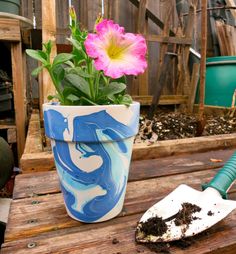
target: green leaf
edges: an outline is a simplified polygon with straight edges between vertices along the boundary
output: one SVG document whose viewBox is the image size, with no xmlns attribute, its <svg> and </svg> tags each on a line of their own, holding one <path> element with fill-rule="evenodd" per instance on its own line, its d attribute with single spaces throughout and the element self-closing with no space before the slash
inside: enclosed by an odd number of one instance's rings
<svg viewBox="0 0 236 254">
<path fill-rule="evenodd" d="M 75 67 L 77 68 L 72 68 L 68 70 L 68 73 L 71 73 L 79 75 L 80 77 L 87 78 L 93 78 L 94 76 L 85 72 L 81 67 Z"/>
<path fill-rule="evenodd" d="M 71 85 L 80 91 L 84 94 L 88 96 L 90 99 L 91 95 L 90 92 L 89 83 L 84 79 L 79 76 L 80 75 L 74 74 L 66 74 L 65 77 L 65 81 L 69 82 Z"/>
<path fill-rule="evenodd" d="M 53 62 L 53 66 L 63 63 L 64 63 L 70 60 L 74 57 L 74 55 L 67 53 L 61 53 L 59 54 L 55 57 Z"/>
<path fill-rule="evenodd" d="M 50 56 L 52 47 L 52 41 L 51 40 L 47 41 L 49 42 L 43 43 L 43 47 L 44 47 L 48 56 Z"/>
<path fill-rule="evenodd" d="M 73 94 L 69 94 L 71 95 L 68 95 L 67 99 L 73 102 L 81 100 L 79 98 L 79 97 Z"/>
<path fill-rule="evenodd" d="M 79 98 L 82 99 L 80 100 L 85 102 L 83 103 L 81 104 L 83 105 L 99 105 L 97 104 L 96 103 L 92 101 L 87 98 L 83 97 Z"/>
<path fill-rule="evenodd" d="M 63 90 L 62 95 L 63 93 L 64 98 L 66 98 L 70 95 L 73 94 L 77 96 L 78 97 L 80 96 L 76 94 L 79 94 L 77 93 L 77 89 L 76 89 L 73 87 L 66 86 Z"/>
<path fill-rule="evenodd" d="M 36 68 L 31 72 L 31 75 L 35 77 L 39 75 L 38 74 L 42 71 L 43 67 L 44 66 L 40 66 Z"/>
<path fill-rule="evenodd" d="M 58 84 L 60 82 L 64 79 L 65 74 L 65 70 L 64 69 L 61 65 L 58 65 L 53 68 L 52 73 Z"/>
<path fill-rule="evenodd" d="M 57 100 L 61 101 L 61 99 L 59 95 L 60 94 L 55 94 L 57 95 L 48 95 L 47 98 L 49 100 L 57 99 Z"/>
<path fill-rule="evenodd" d="M 79 51 L 83 50 L 82 49 L 82 48 L 79 42 L 76 40 L 72 38 L 68 38 L 68 39 L 72 44 L 74 47 L 75 48 Z"/>
<path fill-rule="evenodd" d="M 106 96 L 111 96 L 122 92 L 126 89 L 126 85 L 122 83 L 113 82 L 109 84 L 109 85 L 102 88 L 100 88 L 100 95 L 101 97 Z"/>
<path fill-rule="evenodd" d="M 47 65 L 48 64 L 47 59 L 47 54 L 44 52 L 40 50 L 35 50 L 27 49 L 26 52 L 29 56 L 41 62 L 45 65 Z"/>
<path fill-rule="evenodd" d="M 127 94 L 126 93 L 123 97 L 122 95 L 122 98 L 120 102 L 120 104 L 123 104 L 129 106 L 132 102 L 133 101 L 131 96 Z"/>
</svg>

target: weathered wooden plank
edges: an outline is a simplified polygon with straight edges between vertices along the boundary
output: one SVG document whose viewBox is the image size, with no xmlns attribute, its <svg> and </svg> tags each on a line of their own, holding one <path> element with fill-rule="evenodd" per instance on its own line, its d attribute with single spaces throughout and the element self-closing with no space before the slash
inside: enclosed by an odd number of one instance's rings
<svg viewBox="0 0 236 254">
<path fill-rule="evenodd" d="M 153 42 L 169 43 L 176 44 L 190 45 L 192 44 L 192 40 L 191 38 L 179 37 L 175 37 L 159 35 L 151 34 L 149 35 L 147 35 L 146 38 L 148 41 Z"/>
<path fill-rule="evenodd" d="M 56 171 L 54 170 L 55 171 L 37 172 L 37 174 L 33 173 L 18 175 L 15 179 L 14 191 L 13 195 L 13 199 L 18 199 L 31 197 L 44 195 L 47 194 L 51 194 L 60 192 L 59 181 L 58 176 Z"/>
<path fill-rule="evenodd" d="M 21 40 L 20 27 L 20 22 L 19 20 L 9 19 L 1 18 L 0 21 L 0 36 L 1 40 L 6 41 L 19 41 Z"/>
<path fill-rule="evenodd" d="M 33 1 L 31 0 L 21 0 L 21 15 L 30 19 L 31 21 L 33 18 Z"/>
<path fill-rule="evenodd" d="M 28 154 L 29 153 L 34 153 L 41 152 L 43 149 L 41 133 L 40 121 L 38 109 L 37 111 L 32 112 L 31 117 L 29 123 L 28 131 L 26 141 L 24 152 L 24 153 Z"/>
<path fill-rule="evenodd" d="M 37 253 L 37 254 L 42 253 L 46 254 L 53 253 L 79 253 L 87 254 L 94 253 L 98 254 L 125 253 L 153 253 L 144 246 L 137 245 L 135 242 L 135 230 L 137 223 L 141 216 L 141 214 L 136 214 L 134 215 L 121 217 L 98 225 L 97 227 L 93 225 L 83 225 L 79 227 L 79 223 L 77 222 L 77 227 L 61 230 L 57 230 L 54 227 L 54 232 L 33 237 L 10 242 L 3 245 L 2 253 L 5 254 L 24 254 L 28 253 L 32 254 Z M 236 247 L 236 212 L 234 211 L 222 221 L 208 230 L 208 234 L 203 234 L 195 237 L 195 241 L 186 249 L 186 253 L 197 254 L 202 254 L 206 253 L 211 254 L 233 254 Z M 185 251 L 176 247 L 171 247 L 170 251 L 177 254 L 181 254 Z M 118 240 L 117 244 L 112 243 L 114 238 Z"/>
<path fill-rule="evenodd" d="M 47 43 L 50 39 L 52 43 L 51 58 L 51 60 L 55 57 L 56 53 L 56 4 L 55 0 L 47 1 L 49 0 L 42 0 L 42 37 L 43 43 Z M 43 88 L 43 102 L 47 102 L 48 101 L 47 97 L 49 96 L 47 95 L 54 95 L 55 93 L 55 88 L 49 74 L 46 70 L 43 70 L 42 75 L 42 83 L 40 84 Z"/>
<path fill-rule="evenodd" d="M 226 0 L 227 6 L 232 7 L 236 7 L 235 1 L 233 0 Z M 230 9 L 230 11 L 234 18 L 236 18 L 236 10 L 234 9 Z"/>
<path fill-rule="evenodd" d="M 197 85 L 198 85 L 199 77 L 199 71 L 200 67 L 199 63 L 194 63 L 193 67 L 191 80 L 190 87 L 190 93 L 188 98 L 187 107 L 189 113 L 192 113 L 193 111 L 194 102 L 196 97 Z"/>
<path fill-rule="evenodd" d="M 39 153 L 27 154 L 23 154 L 21 158 L 21 168 L 23 172 L 24 173 L 44 171 L 54 170 L 55 168 L 54 160 L 53 156 L 51 152 L 41 152 Z"/>
<path fill-rule="evenodd" d="M 68 1 L 61 0 L 57 0 L 56 3 L 56 25 L 57 29 L 64 28 L 68 28 L 69 20 L 69 14 Z M 57 32 L 57 37 L 56 39 L 57 43 L 62 44 L 68 43 L 67 40 L 67 36 L 64 32 L 64 34 L 58 34 Z"/>
<path fill-rule="evenodd" d="M 129 181 L 142 180 L 157 177 L 169 176 L 177 174 L 181 174 L 204 170 L 218 168 L 222 167 L 225 162 L 233 154 L 234 150 L 224 150 L 212 151 L 205 153 L 198 153 L 186 155 L 180 155 L 173 157 L 169 157 L 150 160 L 133 161 L 131 164 L 129 176 Z M 39 195 L 50 194 L 59 192 L 59 186 L 58 179 L 56 171 L 49 171 L 45 172 L 38 172 L 37 174 L 33 173 L 18 175 L 15 180 L 15 185 L 13 197 L 15 199 L 31 197 Z M 220 162 L 213 162 L 209 159 L 214 159 L 223 160 Z M 47 185 L 44 183 L 47 182 Z"/>
<path fill-rule="evenodd" d="M 69 228 L 82 225 L 80 223 L 70 218 L 66 213 L 61 194 L 55 194 L 39 196 L 35 196 L 31 198 L 15 200 L 12 201 L 11 209 L 10 213 L 15 215 L 9 217 L 8 225 L 5 236 L 5 240 L 6 242 L 24 238 L 25 237 L 31 237 L 46 232 L 52 231 L 56 229 Z M 127 187 L 125 203 L 121 216 L 129 215 L 143 212 L 178 186 L 179 184 L 184 183 L 200 190 L 202 183 L 210 180 L 216 172 L 218 170 L 206 170 L 188 173 L 162 177 L 146 180 L 130 182 Z M 236 187 L 232 187 L 230 191 L 232 192 L 236 192 Z"/>
<path fill-rule="evenodd" d="M 138 12 L 137 29 L 137 33 L 144 34 L 144 36 L 147 32 L 148 24 L 148 20 L 146 16 L 146 10 L 147 0 L 140 0 L 139 5 Z M 132 80 L 136 83 L 132 85 L 134 86 L 138 86 L 138 90 L 139 95 L 148 95 L 149 91 L 148 82 L 148 67 L 144 72 L 144 73 L 138 76 L 137 79 Z M 147 43 L 148 45 L 148 42 Z M 148 60 L 147 61 L 148 63 Z"/>
<path fill-rule="evenodd" d="M 17 137 L 16 128 L 11 128 L 7 129 L 7 141 L 9 144 L 16 143 L 17 141 Z"/>
<path fill-rule="evenodd" d="M 132 160 L 137 160 L 150 159 L 173 155 L 184 153 L 202 152 L 206 151 L 213 150 L 230 147 L 236 147 L 236 134 L 225 134 L 223 135 L 218 135 L 203 137 L 184 139 L 174 140 L 160 141 L 155 144 L 151 145 L 143 144 L 136 144 L 133 148 Z"/>
<path fill-rule="evenodd" d="M 167 105 L 182 104 L 187 103 L 188 97 L 189 96 L 183 95 L 161 95 L 159 101 L 158 105 Z M 153 97 L 154 96 L 144 96 L 138 95 L 140 96 L 132 96 L 133 100 L 141 103 L 141 105 L 151 105 L 151 104 Z"/>
<path fill-rule="evenodd" d="M 151 159 L 180 154 L 184 153 L 188 154 L 196 152 L 201 152 L 219 149 L 227 148 L 232 147 L 230 148 L 236 147 L 236 134 L 225 134 L 219 135 L 193 138 L 174 140 L 160 141 L 156 143 L 151 145 L 145 144 L 135 144 L 133 148 L 132 159 L 133 161 L 138 160 Z M 54 170 L 55 168 L 52 152 L 48 151 L 46 152 L 27 154 L 23 154 L 21 161 L 21 167 L 24 173 L 25 173 Z"/>
<path fill-rule="evenodd" d="M 15 117 L 17 133 L 17 147 L 18 159 L 21 159 L 20 158 L 23 153 L 25 144 L 26 114 L 26 104 L 25 106 L 26 98 L 26 88 L 24 83 L 23 74 L 23 65 L 18 63 L 23 63 L 22 52 L 22 47 L 21 42 L 14 42 L 16 43 L 11 43 L 11 51 L 12 71 L 13 83 L 14 99 Z"/>
</svg>

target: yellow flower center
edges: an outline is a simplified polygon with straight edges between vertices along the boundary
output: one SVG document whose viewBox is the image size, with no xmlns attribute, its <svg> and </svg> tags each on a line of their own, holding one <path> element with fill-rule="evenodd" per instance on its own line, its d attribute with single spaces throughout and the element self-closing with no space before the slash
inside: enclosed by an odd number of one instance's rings
<svg viewBox="0 0 236 254">
<path fill-rule="evenodd" d="M 117 43 L 110 43 L 110 44 L 107 50 L 107 53 L 110 58 L 114 60 L 118 60 L 121 59 L 124 52 L 124 47 L 121 46 L 116 44 Z"/>
</svg>

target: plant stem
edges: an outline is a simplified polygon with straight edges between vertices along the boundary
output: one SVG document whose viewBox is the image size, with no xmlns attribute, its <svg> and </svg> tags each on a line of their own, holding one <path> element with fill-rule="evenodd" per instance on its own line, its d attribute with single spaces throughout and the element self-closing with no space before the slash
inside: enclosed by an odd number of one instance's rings
<svg viewBox="0 0 236 254">
<path fill-rule="evenodd" d="M 58 92 L 60 99 L 61 102 L 64 103 L 64 99 L 62 94 L 60 90 L 56 80 L 52 72 L 52 70 L 51 66 L 49 67 L 47 67 L 47 69 L 49 73 L 55 87 L 57 92 Z"/>
<path fill-rule="evenodd" d="M 87 80 L 89 81 L 90 93 L 92 100 L 95 100 L 94 85 L 91 79 Z M 86 60 L 87 64 L 87 68 L 88 74 L 92 75 L 92 61 L 89 59 Z"/>
</svg>

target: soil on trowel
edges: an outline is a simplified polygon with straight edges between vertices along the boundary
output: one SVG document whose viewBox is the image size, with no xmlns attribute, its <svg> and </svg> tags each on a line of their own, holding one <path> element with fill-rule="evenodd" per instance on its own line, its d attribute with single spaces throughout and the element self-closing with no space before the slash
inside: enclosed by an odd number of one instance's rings
<svg viewBox="0 0 236 254">
<path fill-rule="evenodd" d="M 156 216 L 147 220 L 146 222 L 142 223 L 141 224 L 141 228 L 143 233 L 146 235 L 162 236 L 166 232 L 168 228 L 166 222 L 161 218 Z"/>
<path fill-rule="evenodd" d="M 188 226 L 194 220 L 198 219 L 198 217 L 193 216 L 194 213 L 202 211 L 200 210 L 202 209 L 198 206 L 194 204 L 188 203 L 187 202 L 182 204 L 182 209 L 180 210 L 179 211 L 175 217 L 175 218 L 174 222 L 176 226 L 186 225 Z"/>
<path fill-rule="evenodd" d="M 148 119 L 146 114 L 141 114 L 140 119 L 140 126 L 138 135 L 136 136 L 135 143 L 152 143 L 163 140 L 169 140 L 186 138 L 190 138 L 194 137 L 199 136 L 199 126 L 198 117 L 195 115 L 186 114 L 178 112 L 171 112 L 164 110 L 158 110 L 152 119 Z M 202 136 L 216 135 L 223 134 L 228 134 L 236 132 L 236 118 L 229 115 L 221 116 L 210 116 L 205 116 L 204 127 L 200 134 Z"/>
<path fill-rule="evenodd" d="M 136 237 L 139 229 L 145 236 L 153 235 L 154 236 L 161 236 L 167 232 L 168 228 L 166 222 L 170 220 L 169 218 L 164 220 L 161 218 L 156 216 L 149 219 L 145 222 L 139 223 L 138 228 L 136 232 Z M 193 220 L 200 219 L 192 214 L 196 213 L 201 211 L 201 208 L 197 205 L 186 202 L 181 205 L 183 206 L 178 213 L 171 217 L 172 221 L 173 219 L 176 226 L 185 225 L 185 232 Z M 191 246 L 195 241 L 193 237 L 191 237 L 184 239 L 184 231 L 183 234 L 183 238 L 177 241 L 169 242 L 165 242 L 151 243 L 153 242 L 141 243 L 152 251 L 158 253 L 170 253 L 170 247 L 175 247 L 185 249 Z"/>
</svg>

